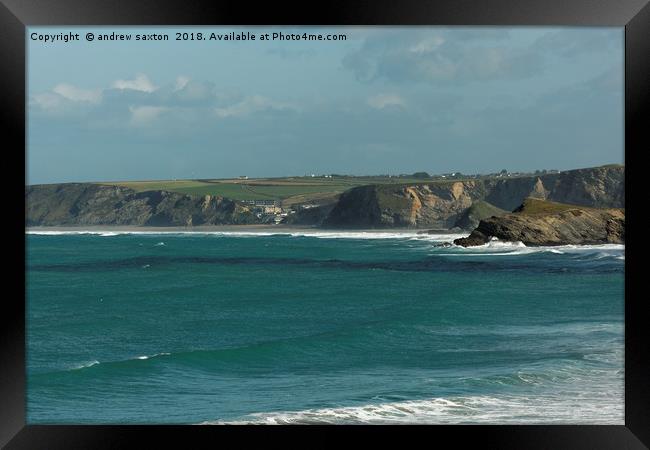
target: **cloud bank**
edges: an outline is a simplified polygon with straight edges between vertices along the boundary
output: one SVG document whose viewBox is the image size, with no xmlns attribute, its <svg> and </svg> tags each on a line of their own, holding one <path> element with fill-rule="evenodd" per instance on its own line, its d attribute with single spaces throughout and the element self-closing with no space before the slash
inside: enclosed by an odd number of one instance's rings
<svg viewBox="0 0 650 450">
<path fill-rule="evenodd" d="M 211 49 L 212 59 L 206 61 L 205 53 L 197 52 L 177 68 L 166 63 L 164 50 L 158 53 L 162 65 L 134 70 L 135 63 L 124 64 L 113 78 L 94 85 L 90 76 L 75 81 L 60 79 L 39 90 L 30 88 L 28 115 L 29 121 L 28 178 L 32 182 L 162 178 L 301 175 L 307 173 L 341 173 L 360 174 L 462 171 L 468 173 L 502 170 L 567 169 L 623 161 L 623 71 L 622 32 L 615 30 L 452 28 L 379 28 L 353 28 L 350 41 L 338 47 L 263 48 L 248 60 L 245 53 L 221 54 L 222 47 Z M 228 58 L 242 58 L 225 72 L 222 64 Z M 120 66 L 117 49 L 112 59 L 100 63 Z"/>
</svg>

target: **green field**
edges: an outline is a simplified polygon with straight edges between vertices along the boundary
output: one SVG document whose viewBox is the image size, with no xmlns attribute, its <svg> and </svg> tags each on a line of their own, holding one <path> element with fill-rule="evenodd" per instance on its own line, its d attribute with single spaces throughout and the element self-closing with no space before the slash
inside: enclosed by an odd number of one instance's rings
<svg viewBox="0 0 650 450">
<path fill-rule="evenodd" d="M 423 180 L 391 177 L 342 177 L 329 178 L 319 177 L 300 177 L 259 179 L 183 180 L 132 181 L 124 182 L 104 182 L 100 184 L 117 185 L 127 187 L 139 192 L 155 190 L 163 190 L 191 195 L 209 195 L 220 196 L 236 200 L 254 200 L 271 199 L 280 201 L 285 205 L 330 199 L 352 187 L 370 184 L 399 184 L 413 182 L 421 182 Z"/>
<path fill-rule="evenodd" d="M 465 180 L 470 178 L 444 179 L 429 179 L 406 177 L 372 176 L 334 176 L 330 178 L 324 177 L 296 177 L 245 179 L 213 179 L 179 180 L 129 181 L 102 182 L 98 184 L 124 186 L 139 192 L 157 190 L 162 190 L 192 195 L 207 195 L 220 196 L 235 200 L 275 200 L 281 202 L 283 206 L 287 207 L 293 204 L 314 202 L 319 203 L 333 201 L 334 197 L 353 187 L 372 184 L 391 185 L 429 183 L 437 183 L 446 184 Z"/>
</svg>

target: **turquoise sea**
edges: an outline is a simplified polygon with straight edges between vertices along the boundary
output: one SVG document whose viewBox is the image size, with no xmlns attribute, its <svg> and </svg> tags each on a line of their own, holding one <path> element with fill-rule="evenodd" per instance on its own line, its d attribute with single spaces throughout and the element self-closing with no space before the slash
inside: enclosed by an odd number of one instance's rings
<svg viewBox="0 0 650 450">
<path fill-rule="evenodd" d="M 26 265 L 27 423 L 44 423 L 577 423 L 624 424 L 624 247 L 615 245 L 541 248 L 495 242 L 470 250 L 446 244 L 459 235 L 376 232 L 313 232 L 285 233 L 202 233 L 28 232 Z"/>
</svg>

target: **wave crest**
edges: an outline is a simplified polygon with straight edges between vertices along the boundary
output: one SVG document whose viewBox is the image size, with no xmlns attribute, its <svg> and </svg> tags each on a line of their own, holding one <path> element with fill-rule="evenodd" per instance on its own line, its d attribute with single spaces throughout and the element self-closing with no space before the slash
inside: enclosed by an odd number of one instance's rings
<svg viewBox="0 0 650 450">
<path fill-rule="evenodd" d="M 466 424 L 474 423 L 495 424 L 551 424 L 624 424 L 623 397 L 600 398 L 596 395 L 589 396 L 562 396 L 558 392 L 558 396 L 533 398 L 522 396 L 472 396 L 383 403 L 346 407 L 315 409 L 287 412 L 255 413 L 238 420 L 228 421 L 204 421 L 202 425 L 233 424 L 267 424 L 272 425 L 295 424 Z"/>
<path fill-rule="evenodd" d="M 51 236 L 80 235 L 113 236 L 122 235 L 150 235 L 154 236 L 161 235 L 229 237 L 267 237 L 271 236 L 288 237 L 309 237 L 329 239 L 400 239 L 430 241 L 452 241 L 458 238 L 467 236 L 467 234 L 456 234 L 448 233 L 432 234 L 422 233 L 415 230 L 389 231 L 300 231 L 277 229 L 279 230 L 239 231 L 217 231 L 195 230 L 191 231 L 169 230 L 142 231 L 136 230 L 34 230 L 28 229 L 25 234 Z"/>
</svg>

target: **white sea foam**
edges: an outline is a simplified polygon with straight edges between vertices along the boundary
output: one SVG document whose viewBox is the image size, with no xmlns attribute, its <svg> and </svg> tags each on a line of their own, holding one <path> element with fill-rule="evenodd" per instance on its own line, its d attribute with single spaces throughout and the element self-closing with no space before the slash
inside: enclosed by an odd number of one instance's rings
<svg viewBox="0 0 650 450">
<path fill-rule="evenodd" d="M 135 358 L 133 359 L 142 360 L 146 360 L 157 357 L 162 356 L 166 356 L 171 354 L 166 352 L 160 352 L 162 353 L 158 353 L 151 355 L 146 355 L 138 356 Z"/>
<path fill-rule="evenodd" d="M 95 365 L 100 364 L 100 362 L 96 360 L 91 360 L 93 361 L 90 361 L 78 364 L 71 368 L 71 370 L 77 370 L 86 368 L 91 367 Z"/>
<path fill-rule="evenodd" d="M 104 363 L 100 363 L 100 361 L 96 360 L 90 361 L 78 364 L 70 368 L 70 370 L 78 370 L 88 368 L 96 365 L 110 363 L 119 363 L 124 362 L 127 360 L 117 361 L 105 361 Z M 137 360 L 146 360 L 157 357 L 171 355 L 171 353 L 161 352 L 162 353 L 157 353 L 150 355 L 145 355 L 137 356 L 128 360 L 132 360 L 130 361 Z"/>
<path fill-rule="evenodd" d="M 26 234 L 58 236 L 63 235 L 87 235 L 110 236 L 116 236 L 124 233 L 115 231 L 102 231 L 80 230 L 67 230 L 63 231 L 57 230 L 26 230 Z"/>
<path fill-rule="evenodd" d="M 607 257 L 617 257 L 617 259 L 625 259 L 620 254 L 626 247 L 622 244 L 571 245 L 551 246 L 527 246 L 521 242 L 510 242 L 493 240 L 483 245 L 470 247 L 453 246 L 454 253 L 445 253 L 444 256 L 466 256 L 470 255 L 483 256 L 498 256 L 521 255 L 536 253 L 573 254 L 584 254 L 596 252 L 595 259 L 599 259 Z"/>
<path fill-rule="evenodd" d="M 615 424 L 619 425 L 624 423 L 624 401 L 622 391 L 620 395 L 606 396 L 595 394 L 589 395 L 554 395 L 534 397 L 518 396 L 472 396 L 383 403 L 346 407 L 314 409 L 300 411 L 256 413 L 234 421 L 206 421 L 201 424 L 340 424 L 344 423 L 385 424 L 395 423 L 416 424 L 468 424 L 472 423 L 493 424 Z"/>
<path fill-rule="evenodd" d="M 451 242 L 455 239 L 466 236 L 465 234 L 435 234 L 419 233 L 415 231 L 411 232 L 403 231 L 404 232 L 362 231 L 331 232 L 325 231 L 317 231 L 315 232 L 294 232 L 290 233 L 291 236 L 300 237 L 312 237 L 326 239 L 402 239 L 420 241 L 447 242 Z"/>
<path fill-rule="evenodd" d="M 59 236 L 64 235 L 91 235 L 106 236 L 129 235 L 178 235 L 228 237 L 255 237 L 278 236 L 307 237 L 337 239 L 401 239 L 450 242 L 458 238 L 467 236 L 464 234 L 428 234 L 415 231 L 316 231 L 298 231 L 282 229 L 273 230 L 257 231 L 181 231 L 177 230 L 143 231 L 134 230 L 116 231 L 86 230 L 26 230 L 26 234 Z"/>
<path fill-rule="evenodd" d="M 448 233 L 430 234 L 407 230 L 397 231 L 327 231 L 323 230 L 299 231 L 285 229 L 257 231 L 181 231 L 177 230 L 143 231 L 132 230 L 124 231 L 79 230 L 39 230 L 27 229 L 26 234 L 58 236 L 63 235 L 96 235 L 102 237 L 124 235 L 181 236 L 235 237 L 239 238 L 280 236 L 285 237 L 309 237 L 323 239 L 379 240 L 386 239 L 420 242 L 429 242 L 433 244 L 449 244 L 450 253 L 435 253 L 444 256 L 499 256 L 522 255 L 543 252 L 558 254 L 569 254 L 597 252 L 596 258 L 615 257 L 620 260 L 626 259 L 621 254 L 626 246 L 619 244 L 577 245 L 549 246 L 529 247 L 520 242 L 507 242 L 494 239 L 483 245 L 466 248 L 452 244 L 455 239 L 467 237 L 468 233 L 460 234 L 452 234 Z M 158 242 L 156 246 L 164 246 L 165 242 Z"/>
<path fill-rule="evenodd" d="M 583 322 L 568 322 L 564 323 L 556 323 L 545 325 L 502 325 L 446 326 L 442 327 L 419 325 L 414 327 L 421 332 L 426 334 L 450 336 L 466 336 L 489 335 L 514 336 L 525 336 L 530 335 L 535 336 L 565 334 L 574 335 L 582 335 L 594 333 L 611 333 L 617 336 L 622 335 L 624 331 L 624 324 L 621 322 L 595 323 Z M 618 347 L 612 347 L 612 352 Z"/>
</svg>

